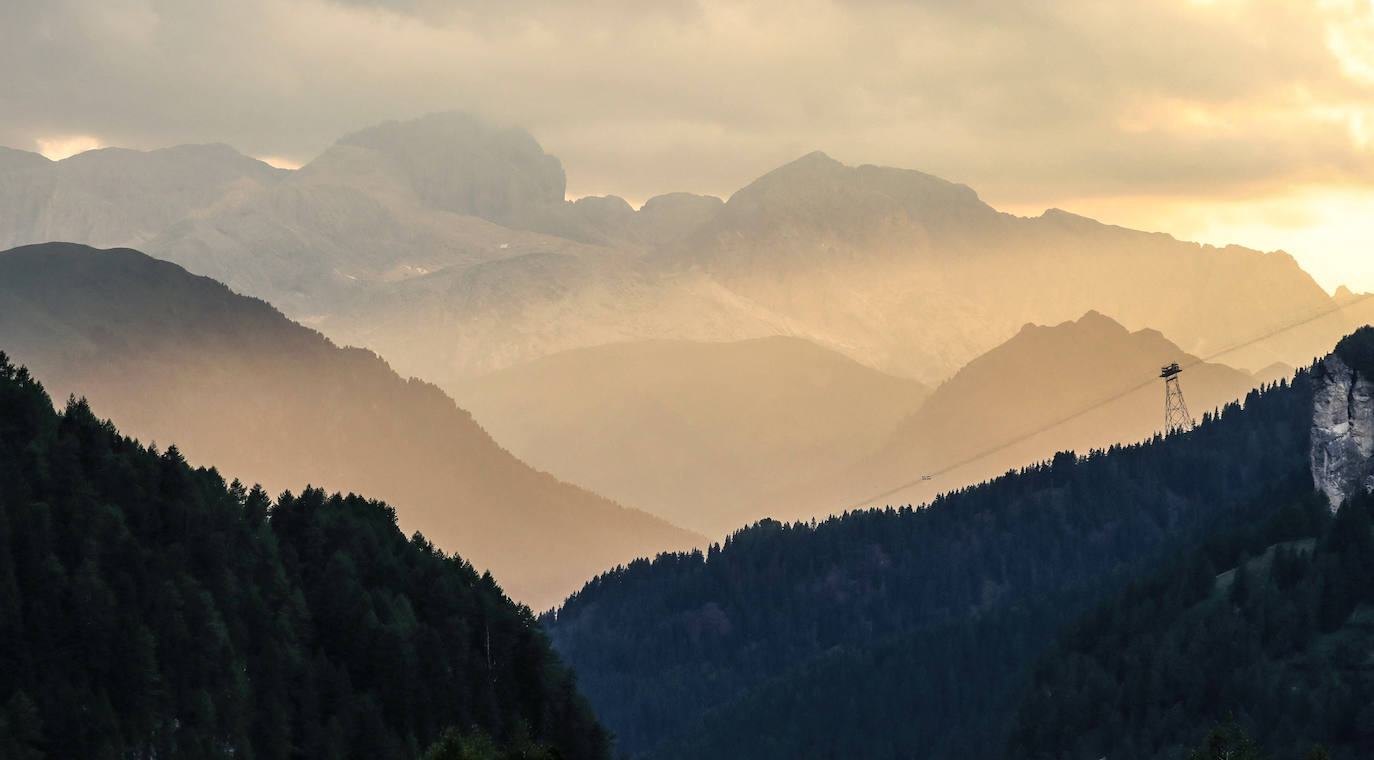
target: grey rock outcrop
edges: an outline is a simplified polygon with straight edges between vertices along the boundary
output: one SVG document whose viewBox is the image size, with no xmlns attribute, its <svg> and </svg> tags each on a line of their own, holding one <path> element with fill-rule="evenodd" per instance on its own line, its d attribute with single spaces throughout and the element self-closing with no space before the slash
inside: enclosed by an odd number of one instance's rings
<svg viewBox="0 0 1374 760">
<path fill-rule="evenodd" d="M 1361 489 L 1374 490 L 1374 381 L 1353 369 L 1335 353 L 1322 360 L 1315 375 L 1313 422 L 1311 437 L 1311 467 L 1315 487 L 1326 494 L 1334 511 L 1349 497 Z"/>
</svg>

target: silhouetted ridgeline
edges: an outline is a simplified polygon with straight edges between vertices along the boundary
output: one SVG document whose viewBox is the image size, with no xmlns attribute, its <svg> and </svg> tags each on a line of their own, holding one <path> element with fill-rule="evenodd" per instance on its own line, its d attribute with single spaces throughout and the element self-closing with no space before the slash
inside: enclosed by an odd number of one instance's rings
<svg viewBox="0 0 1374 760">
<path fill-rule="evenodd" d="M 506 451 L 435 386 L 399 376 L 370 351 L 338 347 L 314 331 L 288 320 L 267 303 L 235 294 L 221 284 L 129 249 L 99 250 L 67 243 L 49 243 L 0 252 L 0 346 L 61 398 L 74 392 L 117 421 L 125 432 L 146 441 L 177 442 L 191 463 L 213 465 L 229 476 L 263 484 L 272 493 L 307 482 L 333 490 L 368 494 L 394 505 L 406 530 L 421 530 L 443 549 L 460 552 L 477 566 L 491 570 L 513 597 L 540 610 L 553 606 L 595 573 L 636 557 L 695 545 L 699 537 L 640 511 L 628 509 L 530 468 Z"/>
<path fill-rule="evenodd" d="M 418 534 L 409 541 L 397 530 L 394 511 L 382 503 L 310 489 L 272 502 L 261 490 L 226 484 L 216 471 L 189 467 L 174 447 L 160 453 L 121 436 L 80 401 L 57 414 L 42 387 L 0 353 L 0 758 L 232 757 L 414 758 L 447 727 L 455 727 L 479 746 L 533 747 L 566 758 L 605 759 L 608 742 L 529 612 L 506 599 L 490 576 L 479 576 L 468 563 L 438 551 Z"/>
<path fill-rule="evenodd" d="M 1260 521 L 1312 488 L 1306 458 L 1312 401 L 1309 375 L 1303 370 L 1293 381 L 1251 394 L 1190 434 L 1096 452 L 1081 460 L 1064 453 L 1045 463 L 939 499 L 928 508 L 858 512 L 815 525 L 760 522 L 705 554 L 675 554 L 633 564 L 596 578 L 545 621 L 556 648 L 577 672 L 582 688 L 625 752 L 653 758 L 925 757 L 940 758 L 984 757 L 1001 751 L 1010 732 L 1017 703 L 1037 657 L 1056 631 L 1081 612 L 1223 526 Z"/>
</svg>

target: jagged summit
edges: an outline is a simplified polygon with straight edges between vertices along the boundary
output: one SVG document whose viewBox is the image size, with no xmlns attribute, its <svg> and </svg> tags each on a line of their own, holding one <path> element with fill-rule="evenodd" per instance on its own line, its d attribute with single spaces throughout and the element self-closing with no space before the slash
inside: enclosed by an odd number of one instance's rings
<svg viewBox="0 0 1374 760">
<path fill-rule="evenodd" d="M 1097 220 L 1056 207 L 1052 207 L 1045 210 L 1038 218 L 1051 221 L 1080 222 L 1091 222 L 1095 224 L 1100 224 Z"/>
<path fill-rule="evenodd" d="M 726 205 L 727 209 L 759 206 L 776 208 L 791 203 L 810 211 L 819 201 L 846 211 L 872 205 L 875 211 L 885 213 L 899 208 L 909 212 L 936 211 L 953 207 L 968 206 L 991 211 L 971 188 L 914 170 L 869 165 L 849 166 L 820 151 L 814 151 L 767 173 L 732 195 Z"/>
<path fill-rule="evenodd" d="M 115 148 L 96 149 L 53 162 L 35 154 L 7 154 L 17 165 L 6 171 L 7 181 L 0 188 L 0 248 L 56 240 L 71 240 L 106 247 L 143 243 L 194 215 L 234 197 L 276 185 L 288 174 L 222 144 L 176 146 L 150 151 Z M 0 171 L 8 160 L 0 156 Z"/>
<path fill-rule="evenodd" d="M 1026 323 L 1021 329 L 1021 333 L 1031 333 L 1043 331 L 1047 334 L 1070 335 L 1080 337 L 1086 334 L 1105 335 L 1116 337 L 1129 334 L 1129 330 L 1114 319 L 1094 309 L 1090 309 L 1077 319 L 1066 320 L 1055 325 L 1042 325 L 1031 322 Z"/>
<path fill-rule="evenodd" d="M 900 422 L 883 452 L 874 457 L 871 473 L 855 479 L 878 483 L 899 483 L 912 472 L 929 472 L 977 455 L 963 479 L 974 481 L 1064 449 L 1082 451 L 1124 441 L 1143 440 L 1159 430 L 1163 411 L 1155 381 L 1160 366 L 1176 361 L 1188 366 L 1187 389 L 1198 410 L 1208 410 L 1242 396 L 1255 385 L 1251 375 L 1227 366 L 1202 362 L 1154 329 L 1131 330 L 1100 312 L 1090 310 L 1077 319 L 1050 325 L 1027 325 L 1008 340 L 971 361 L 938 387 L 920 409 Z M 854 493 L 854 498 L 868 497 L 876 490 L 870 485 L 867 493 Z"/>
<path fill-rule="evenodd" d="M 685 192 L 671 192 L 649 198 L 641 207 L 640 211 L 656 213 L 676 213 L 690 209 L 708 211 L 712 214 L 724 205 L 724 201 L 719 197 Z"/>
<path fill-rule="evenodd" d="M 1067 371 L 1086 370 L 1096 364 L 1099 369 L 1112 366 L 1114 375 L 1127 366 L 1122 379 L 1150 370 L 1162 359 L 1184 360 L 1186 354 L 1156 330 L 1144 329 L 1133 332 L 1115 320 L 1095 310 L 1089 310 L 1076 320 L 1069 320 L 1053 325 L 1026 324 L 1016 336 L 969 363 L 942 386 L 937 395 L 973 387 L 1008 385 L 1006 378 L 1022 378 L 1029 369 L 1050 359 L 1063 362 Z M 942 408 L 940 404 L 931 404 L 932 410 Z"/>
<path fill-rule="evenodd" d="M 972 248 L 971 240 L 999 227 L 1002 215 L 980 200 L 972 189 L 917 171 L 867 165 L 849 166 L 817 151 L 770 171 L 733 194 L 713 219 L 675 246 L 673 253 L 681 260 L 691 261 L 725 276 L 776 277 L 783 273 L 843 267 L 855 262 L 875 262 L 917 256 L 942 248 L 946 251 Z"/>
<path fill-rule="evenodd" d="M 1360 300 L 1362 294 L 1356 294 L 1345 285 L 1338 286 L 1332 297 L 1333 301 L 1343 306 L 1355 301 Z"/>
<path fill-rule="evenodd" d="M 335 145 L 359 147 L 375 151 L 407 179 L 421 200 L 433 208 L 476 216 L 499 222 L 515 221 L 530 207 L 559 204 L 565 200 L 566 178 L 560 160 L 544 151 L 532 135 L 523 129 L 498 126 L 468 113 L 439 113 L 408 121 L 391 121 L 342 137 Z"/>
</svg>

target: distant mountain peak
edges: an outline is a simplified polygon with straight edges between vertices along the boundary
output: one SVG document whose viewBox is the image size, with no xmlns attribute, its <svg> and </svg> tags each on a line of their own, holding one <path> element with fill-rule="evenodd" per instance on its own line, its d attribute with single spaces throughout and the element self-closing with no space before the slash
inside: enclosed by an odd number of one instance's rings
<svg viewBox="0 0 1374 760">
<path fill-rule="evenodd" d="M 831 157 L 823 151 L 815 150 L 796 159 L 788 165 L 809 165 L 839 167 L 846 167 L 843 163 Z"/>
<path fill-rule="evenodd" d="M 500 223 L 510 223 L 533 208 L 562 204 L 565 200 L 566 178 L 560 160 L 546 153 L 534 137 L 523 129 L 499 126 L 467 112 L 435 113 L 410 121 L 389 121 L 342 137 L 336 145 L 366 148 L 379 152 L 410 182 L 420 199 L 433 208 L 485 218 Z"/>
<path fill-rule="evenodd" d="M 1066 226 L 1097 227 L 1109 226 L 1095 219 L 1055 207 L 1045 209 L 1038 219 L 1044 221 Z"/>
<path fill-rule="evenodd" d="M 854 240 L 868 239 L 894 220 L 900 225 L 919 224 L 929 232 L 962 230 L 992 218 L 998 213 L 981 201 L 971 188 L 917 171 L 869 165 L 849 166 L 817 150 L 770 171 L 732 195 L 726 203 L 717 232 L 750 230 L 768 236 L 787 229 L 812 238 L 816 232 Z"/>
<path fill-rule="evenodd" d="M 1096 310 L 1088 310 L 1079 319 L 1065 322 L 1062 326 L 1072 326 L 1081 330 L 1108 331 L 1118 334 L 1125 334 L 1130 332 L 1126 327 L 1110 317 Z"/>
<path fill-rule="evenodd" d="M 1361 299 L 1361 294 L 1356 294 L 1345 285 L 1338 286 L 1331 299 L 1338 304 L 1343 306 Z"/>
<path fill-rule="evenodd" d="M 1088 335 L 1114 337 L 1130 334 L 1127 328 L 1114 319 L 1094 309 L 1090 309 L 1077 319 L 1067 320 L 1054 325 L 1043 325 L 1032 322 L 1025 323 L 1020 330 L 1020 334 L 1033 334 L 1037 333 L 1071 335 L 1081 337 Z"/>
<path fill-rule="evenodd" d="M 0 171 L 11 169 L 19 169 L 50 164 L 50 160 L 40 154 L 6 147 L 0 147 Z"/>
</svg>

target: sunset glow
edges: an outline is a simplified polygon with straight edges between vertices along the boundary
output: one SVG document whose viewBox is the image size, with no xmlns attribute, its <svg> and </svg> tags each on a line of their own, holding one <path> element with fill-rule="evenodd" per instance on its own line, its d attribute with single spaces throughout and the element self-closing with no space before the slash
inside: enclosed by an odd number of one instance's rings
<svg viewBox="0 0 1374 760">
<path fill-rule="evenodd" d="M 58 161 L 80 153 L 105 147 L 98 138 L 80 135 L 60 138 L 39 138 L 34 140 L 38 153 L 53 161 Z"/>
</svg>

